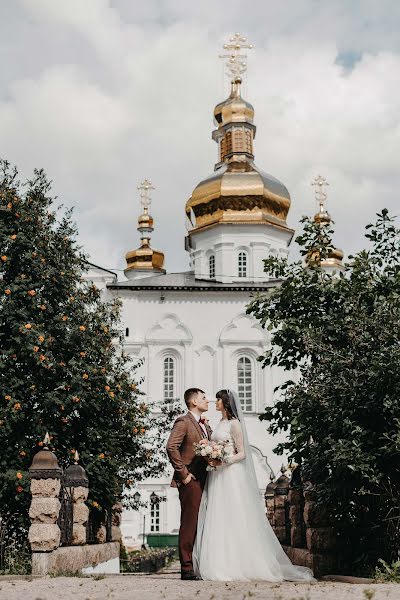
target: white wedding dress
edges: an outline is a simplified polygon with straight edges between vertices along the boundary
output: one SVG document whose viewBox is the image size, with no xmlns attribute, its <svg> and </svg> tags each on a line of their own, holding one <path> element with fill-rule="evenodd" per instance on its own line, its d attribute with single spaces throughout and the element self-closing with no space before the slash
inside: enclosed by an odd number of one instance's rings
<svg viewBox="0 0 400 600">
<path fill-rule="evenodd" d="M 239 420 L 222 419 L 211 436 L 214 441 L 229 441 L 229 452 L 227 463 L 208 474 L 199 512 L 197 536 L 193 554 L 194 571 L 204 580 L 227 581 L 240 581 L 263 580 L 277 582 L 285 580 L 296 581 L 313 581 L 312 573 L 309 569 L 292 565 L 275 535 L 266 517 L 262 501 L 260 497 L 251 456 L 245 456 L 251 453 L 247 440 L 247 435 L 243 436 L 243 431 Z"/>
</svg>

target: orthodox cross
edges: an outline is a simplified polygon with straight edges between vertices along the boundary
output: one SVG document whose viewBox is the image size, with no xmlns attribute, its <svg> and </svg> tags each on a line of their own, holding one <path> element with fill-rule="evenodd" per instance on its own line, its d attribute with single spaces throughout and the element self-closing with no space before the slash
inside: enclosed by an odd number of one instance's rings
<svg viewBox="0 0 400 600">
<path fill-rule="evenodd" d="M 244 49 L 252 49 L 253 45 L 247 43 L 247 38 L 243 36 L 239 33 L 235 33 L 229 40 L 229 42 L 223 45 L 223 49 L 229 52 L 218 56 L 223 59 L 228 59 L 226 65 L 228 73 L 233 79 L 231 80 L 240 79 L 242 74 L 247 70 L 247 54 L 240 53 Z"/>
<path fill-rule="evenodd" d="M 146 179 L 136 188 L 141 191 L 140 192 L 141 203 L 145 211 L 149 209 L 151 202 L 151 190 L 154 190 L 155 188 L 152 184 L 150 180 Z"/>
<path fill-rule="evenodd" d="M 325 189 L 329 184 L 325 178 L 319 175 L 315 177 L 315 178 L 311 184 L 315 189 L 315 197 L 318 203 L 320 208 L 320 212 L 325 212 L 325 202 L 327 197 L 327 193 Z"/>
</svg>

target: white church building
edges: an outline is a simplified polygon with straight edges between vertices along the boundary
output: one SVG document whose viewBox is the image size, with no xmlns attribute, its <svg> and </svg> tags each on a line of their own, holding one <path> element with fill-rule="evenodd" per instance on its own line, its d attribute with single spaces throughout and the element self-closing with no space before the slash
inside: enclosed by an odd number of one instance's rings
<svg viewBox="0 0 400 600">
<path fill-rule="evenodd" d="M 263 260 L 269 256 L 286 256 L 294 232 L 286 223 L 291 201 L 285 185 L 261 170 L 254 162 L 253 143 L 256 131 L 253 106 L 241 97 L 241 74 L 244 68 L 242 49 L 248 47 L 244 38 L 236 34 L 226 46 L 232 79 L 230 96 L 215 107 L 213 137 L 218 147 L 218 157 L 213 172 L 199 183 L 182 209 L 186 211 L 187 231 L 185 246 L 190 258 L 190 271 L 179 273 L 168 273 L 163 269 L 164 255 L 150 246 L 153 220 L 149 213 L 152 185 L 147 179 L 139 186 L 143 211 L 138 220 L 141 242 L 139 247 L 126 254 L 125 280 L 120 280 L 110 271 L 92 265 L 87 277 L 101 288 L 105 300 L 117 297 L 122 301 L 122 321 L 125 329 L 124 352 L 145 360 L 138 374 L 145 379 L 141 387 L 149 402 L 182 400 L 186 387 L 201 387 L 211 399 L 209 417 L 212 425 L 219 418 L 215 410 L 215 392 L 230 386 L 238 391 L 244 413 L 261 492 L 265 491 L 271 473 L 279 472 L 282 460 L 271 451 L 278 441 L 267 433 L 266 425 L 257 418 L 274 400 L 274 388 L 291 375 L 275 367 L 263 369 L 257 359 L 270 344 L 268 331 L 245 312 L 253 293 L 267 292 L 280 282 L 268 278 L 263 271 Z M 171 473 L 162 477 L 141 482 L 137 491 L 144 502 L 153 497 L 153 503 L 143 510 L 124 512 L 122 526 L 124 541 L 128 548 L 139 546 L 149 533 L 176 534 L 179 528 L 179 501 L 176 489 L 170 488 Z M 337 249 L 329 259 L 332 267 L 340 268 L 341 254 Z M 322 205 L 319 215 L 329 217 Z"/>
</svg>

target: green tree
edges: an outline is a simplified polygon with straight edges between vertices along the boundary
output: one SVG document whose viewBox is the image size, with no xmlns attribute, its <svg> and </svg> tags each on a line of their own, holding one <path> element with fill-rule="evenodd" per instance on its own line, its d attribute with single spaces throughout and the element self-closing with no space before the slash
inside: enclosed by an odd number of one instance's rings
<svg viewBox="0 0 400 600">
<path fill-rule="evenodd" d="M 289 380 L 280 387 L 278 400 L 274 406 L 267 407 L 261 418 L 269 422 L 269 433 L 288 432 L 287 439 L 275 448 L 278 453 L 285 453 L 302 466 L 303 477 L 314 485 L 319 500 L 330 507 L 333 520 L 351 556 L 347 556 L 347 565 L 357 562 L 372 563 L 382 554 L 391 559 L 397 554 L 400 540 L 400 260 L 399 230 L 387 210 L 383 210 L 375 224 L 366 226 L 366 235 L 371 247 L 350 258 L 343 273 L 333 276 L 326 273 L 320 264 L 332 249 L 331 230 L 306 219 L 304 231 L 297 239 L 302 255 L 308 258 L 309 265 L 306 269 L 301 260 L 290 265 L 287 260 L 272 258 L 265 261 L 265 269 L 268 274 L 281 280 L 281 284 L 269 295 L 255 297 L 247 310 L 272 332 L 272 345 L 260 359 L 263 366 L 278 365 L 286 369 L 298 368 L 301 376 L 297 382 Z"/>
<path fill-rule="evenodd" d="M 71 220 L 71 212 L 52 208 L 51 186 L 43 171 L 35 171 L 34 177 L 22 186 L 18 180 L 17 169 L 11 169 L 7 162 L 0 161 L 0 487 L 0 518 L 8 530 L 25 532 L 28 524 L 29 489 L 28 470 L 34 455 L 41 445 L 45 432 L 49 432 L 53 448 L 62 466 L 69 465 L 77 448 L 90 481 L 89 503 L 99 521 L 124 493 L 125 504 L 133 504 L 128 489 L 147 476 L 159 473 L 164 466 L 158 450 L 162 441 L 156 422 L 151 419 L 150 408 L 144 402 L 135 379 L 136 364 L 119 350 L 119 302 L 101 302 L 100 292 L 95 286 L 85 282 L 86 258 L 76 243 L 76 229 Z"/>
</svg>

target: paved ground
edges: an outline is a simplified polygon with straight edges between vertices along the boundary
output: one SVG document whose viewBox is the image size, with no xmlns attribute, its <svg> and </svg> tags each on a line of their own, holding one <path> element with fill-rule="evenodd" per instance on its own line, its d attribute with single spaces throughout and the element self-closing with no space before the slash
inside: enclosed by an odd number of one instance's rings
<svg viewBox="0 0 400 600">
<path fill-rule="evenodd" d="M 121 575 L 102 577 L 63 577 L 34 579 L 30 581 L 18 579 L 6 581 L 0 577 L 0 600 L 176 600 L 326 600 L 400 600 L 400 585 L 386 584 L 355 585 L 343 583 L 320 582 L 312 584 L 301 584 L 287 583 L 279 584 L 260 582 L 249 583 L 191 582 L 181 582 L 174 568 L 157 575 Z"/>
</svg>

